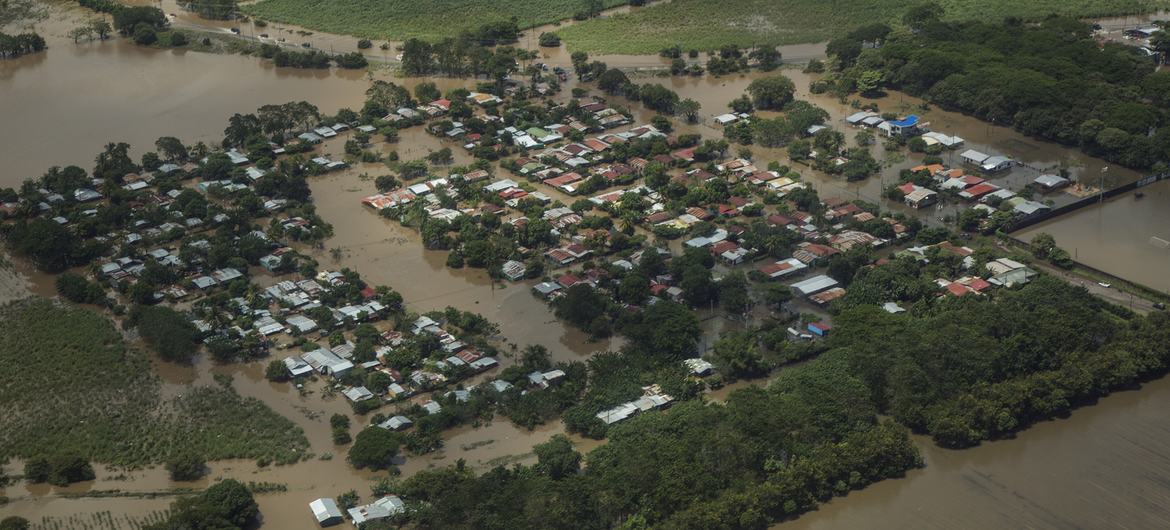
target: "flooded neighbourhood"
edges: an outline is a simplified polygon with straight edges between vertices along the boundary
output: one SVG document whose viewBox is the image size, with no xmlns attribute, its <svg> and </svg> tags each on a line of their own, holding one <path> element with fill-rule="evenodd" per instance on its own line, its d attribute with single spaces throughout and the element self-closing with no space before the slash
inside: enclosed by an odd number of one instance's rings
<svg viewBox="0 0 1170 530">
<path fill-rule="evenodd" d="M 886 528 L 1153 528 L 1170 526 L 1170 419 L 1163 406 L 1170 398 L 1170 380 L 1156 380 L 1071 413 L 1069 417 L 1040 423 L 1014 438 L 956 451 L 939 448 L 927 437 L 914 437 L 927 466 L 837 499 L 775 529 Z M 75 44 L 65 34 L 85 13 L 54 8 L 53 17 L 39 26 L 49 42 L 48 51 L 0 62 L 0 114 L 8 126 L 0 128 L 0 187 L 14 187 L 54 166 L 73 164 L 88 168 L 107 141 L 128 141 L 137 159 L 159 136 L 177 136 L 187 143 L 219 141 L 228 116 L 271 103 L 305 100 L 330 114 L 343 107 L 360 108 L 372 78 L 389 79 L 411 87 L 424 79 L 399 79 L 388 71 L 304 70 L 277 67 L 257 57 L 144 48 L 125 39 Z M 253 461 L 212 461 L 209 477 L 191 483 L 171 481 L 162 468 L 123 472 L 98 466 L 98 480 L 63 488 L 17 483 L 1 489 L 0 515 L 19 515 L 35 523 L 97 520 L 112 513 L 130 529 L 164 512 L 173 499 L 170 489 L 203 489 L 219 478 L 284 485 L 285 490 L 257 493 L 264 529 L 316 528 L 304 507 L 312 500 L 354 490 L 366 496 L 373 482 L 387 473 L 357 470 L 344 463 L 346 447 L 332 443 L 329 415 L 351 413 L 350 404 L 340 395 L 324 398 L 324 383 L 300 389 L 264 379 L 264 361 L 221 366 L 204 357 L 190 367 L 155 361 L 166 395 L 182 393 L 191 385 L 216 385 L 216 375 L 231 377 L 230 387 L 243 396 L 258 399 L 303 429 L 315 457 L 293 465 L 259 468 Z M 373 178 L 389 171 L 380 164 L 360 164 L 310 179 L 316 212 L 333 227 L 334 235 L 309 251 L 324 267 L 353 269 L 372 285 L 388 285 L 401 293 L 409 310 L 418 313 L 452 307 L 481 314 L 499 326 L 503 366 L 514 364 L 517 350 L 533 343 L 547 347 L 554 361 L 584 361 L 596 352 L 621 348 L 623 338 L 591 340 L 586 332 L 558 320 L 531 289 L 539 280 L 501 282 L 479 269 L 446 267 L 447 251 L 425 250 L 418 231 L 369 212 L 359 201 L 377 191 Z M 1170 294 L 1170 181 L 1143 188 L 1143 198 L 1124 195 L 1029 228 L 1015 236 L 1026 239 L 1047 232 L 1079 262 Z M 884 111 L 921 116 L 933 129 L 964 138 L 968 148 L 1009 156 L 1020 164 L 992 180 L 1017 189 L 1042 174 L 1064 171 L 1075 182 L 1108 188 L 1137 180 L 1141 174 L 1068 148 L 925 104 L 912 96 L 891 92 L 873 101 Z M 402 476 L 462 459 L 479 472 L 498 465 L 535 462 L 532 447 L 567 431 L 560 419 L 528 431 L 499 416 L 482 427 L 462 426 L 443 432 L 443 448 L 427 455 L 403 457 Z M 699 124 L 678 124 L 676 131 L 717 139 L 723 134 L 713 120 L 761 74 L 662 78 L 650 72 L 669 63 L 658 56 L 598 56 L 612 66 L 628 68 L 640 83 L 658 83 L 702 104 Z M 900 170 L 921 164 L 921 154 L 887 160 L 880 144 L 870 149 L 883 165 L 880 174 L 854 183 L 800 165 L 794 168 L 824 196 L 867 200 L 895 212 L 914 213 L 911 208 L 881 198 Z M 178 14 L 175 26 L 224 31 L 240 26 L 248 38 L 264 33 L 321 49 L 355 49 L 357 39 L 278 25 L 262 27 L 204 20 L 165 0 L 161 9 Z M 54 279 L 11 257 L 0 271 L 0 302 L 31 294 L 55 296 Z M 824 108 L 838 127 L 858 108 L 831 96 L 810 94 L 808 85 L 819 76 L 788 67 L 799 97 Z M 453 145 L 414 127 L 384 149 L 410 160 Z M 738 324 L 713 313 L 703 316 L 705 346 Z M 781 47 L 785 60 L 795 62 L 824 57 L 825 44 Z M 569 66 L 567 49 L 542 50 L 544 63 Z M 639 122 L 648 122 L 655 113 L 615 96 L 609 102 L 630 107 Z M 752 147 L 755 159 L 788 160 L 784 150 Z M 438 78 L 438 88 L 474 87 L 474 81 Z M 320 153 L 342 156 L 342 140 L 326 141 Z M 603 443 L 573 435 L 572 440 L 583 453 Z M 729 390 L 753 384 L 749 380 L 713 393 L 707 399 L 722 402 Z M 396 52 L 392 49 L 366 51 L 390 64 Z M 471 156 L 456 147 L 454 165 L 471 163 Z M 1075 199 L 1064 193 L 1053 199 L 1059 205 Z M 942 223 L 942 204 L 931 222 Z M 948 163 L 959 153 L 946 152 Z"/>
</svg>

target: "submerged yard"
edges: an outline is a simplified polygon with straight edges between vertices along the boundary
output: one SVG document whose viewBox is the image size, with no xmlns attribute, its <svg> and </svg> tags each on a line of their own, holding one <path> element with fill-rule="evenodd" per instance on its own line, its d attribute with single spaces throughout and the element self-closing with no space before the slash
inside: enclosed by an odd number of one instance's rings
<svg viewBox="0 0 1170 530">
<path fill-rule="evenodd" d="M 218 387 L 195 387 L 170 401 L 161 396 L 161 381 L 152 373 L 146 353 L 128 346 L 108 319 L 88 309 L 62 306 L 42 299 L 14 303 L 0 309 L 0 320 L 5 321 L 5 333 L 0 334 L 0 400 L 6 407 L 0 418 L 0 459 L 65 453 L 85 455 L 99 462 L 124 466 L 140 466 L 159 462 L 178 448 L 196 451 L 210 459 L 247 458 L 275 462 L 294 462 L 302 458 L 309 444 L 299 428 L 255 399 L 244 398 Z"/>
</svg>

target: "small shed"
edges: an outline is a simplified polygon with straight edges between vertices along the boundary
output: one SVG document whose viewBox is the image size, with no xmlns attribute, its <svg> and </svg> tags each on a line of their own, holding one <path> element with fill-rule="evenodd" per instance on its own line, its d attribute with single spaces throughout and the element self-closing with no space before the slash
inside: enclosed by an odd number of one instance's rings
<svg viewBox="0 0 1170 530">
<path fill-rule="evenodd" d="M 320 498 L 313 501 L 309 504 L 311 510 L 320 527 L 326 527 L 340 524 L 343 520 L 343 515 L 336 503 L 332 498 Z"/>
</svg>

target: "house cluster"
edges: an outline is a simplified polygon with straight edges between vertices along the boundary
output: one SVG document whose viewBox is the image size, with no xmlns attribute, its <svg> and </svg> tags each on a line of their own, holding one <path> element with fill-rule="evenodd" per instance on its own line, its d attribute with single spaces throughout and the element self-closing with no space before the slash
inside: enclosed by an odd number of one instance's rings
<svg viewBox="0 0 1170 530">
<path fill-rule="evenodd" d="M 919 165 L 911 169 L 910 172 L 927 174 L 931 177 L 929 186 L 923 186 L 910 182 L 904 183 L 898 187 L 906 204 L 914 208 L 923 208 L 938 204 L 942 195 L 948 195 L 972 204 L 973 208 L 989 214 L 999 211 L 1009 211 L 1016 218 L 1028 218 L 1048 211 L 1052 208 L 1043 202 L 1023 197 L 1015 191 L 1003 187 L 983 177 L 969 174 L 961 168 L 951 168 L 941 164 Z M 1041 175 L 1032 182 L 1033 190 L 1042 193 L 1052 193 L 1069 185 L 1069 179 L 1055 175 Z"/>
<path fill-rule="evenodd" d="M 612 425 L 630 418 L 638 414 L 653 410 L 659 410 L 670 406 L 675 398 L 663 392 L 658 384 L 643 387 L 643 395 L 635 400 L 620 404 L 614 407 L 597 413 L 596 417 L 607 425 Z"/>
<path fill-rule="evenodd" d="M 406 509 L 404 501 L 400 497 L 393 495 L 386 495 L 368 504 L 356 506 L 347 510 L 348 517 L 354 526 L 359 528 L 365 523 L 389 518 L 404 513 Z M 347 519 L 333 498 L 319 498 L 309 503 L 309 507 L 319 527 L 328 527 L 341 524 Z"/>
<path fill-rule="evenodd" d="M 442 323 L 428 316 L 421 316 L 410 324 L 409 331 L 385 331 L 379 335 L 373 358 L 356 364 L 368 373 L 377 372 L 384 374 L 389 382 L 384 389 L 371 389 L 362 384 L 344 387 L 342 394 L 354 404 L 368 401 L 393 402 L 432 390 L 440 386 L 459 381 L 498 366 L 497 360 L 444 329 Z M 351 341 L 328 348 L 321 347 L 303 354 L 286 358 L 285 362 L 293 376 L 304 375 L 310 371 L 339 380 L 345 380 L 347 371 L 355 367 L 355 346 Z M 431 355 L 408 368 L 395 365 L 392 360 L 400 349 L 412 347 L 411 338 L 418 340 L 433 340 L 437 346 Z M 413 425 L 413 421 L 404 415 L 396 415 L 378 425 L 393 430 L 403 430 Z M 432 399 L 422 403 L 422 407 L 430 415 L 441 411 L 441 405 Z M 456 400 L 466 401 L 468 397 L 465 390 L 456 390 Z M 366 314 L 362 308 L 357 308 L 359 316 Z"/>
<path fill-rule="evenodd" d="M 999 258 L 988 261 L 981 268 L 977 268 L 973 249 L 965 246 L 958 246 L 945 241 L 934 245 L 913 247 L 901 251 L 899 255 L 910 256 L 929 263 L 932 252 L 951 255 L 959 259 L 963 273 L 956 278 L 937 278 L 933 280 L 939 289 L 939 296 L 961 297 L 971 295 L 977 296 L 986 294 L 998 287 L 1010 287 L 1027 283 L 1039 273 L 1018 261 L 1007 258 Z"/>
</svg>

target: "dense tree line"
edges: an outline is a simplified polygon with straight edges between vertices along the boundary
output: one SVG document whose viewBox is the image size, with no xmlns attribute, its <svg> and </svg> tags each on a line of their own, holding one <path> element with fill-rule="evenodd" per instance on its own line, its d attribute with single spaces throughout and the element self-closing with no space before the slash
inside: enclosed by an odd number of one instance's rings
<svg viewBox="0 0 1170 530">
<path fill-rule="evenodd" d="M 405 74 L 412 76 L 421 76 L 438 74 L 456 77 L 474 77 L 485 76 L 492 79 L 499 79 L 516 70 L 516 60 L 529 57 L 529 52 L 508 46 L 499 46 L 516 42 L 519 32 L 516 20 L 490 23 L 456 37 L 444 39 L 433 43 L 415 38 L 409 39 L 402 46 L 402 67 Z"/>
<path fill-rule="evenodd" d="M 209 487 L 200 494 L 182 497 L 172 503 L 166 520 L 143 528 L 145 530 L 235 530 L 254 527 L 259 518 L 259 509 L 251 493 L 245 485 L 233 479 L 226 479 Z"/>
<path fill-rule="evenodd" d="M 871 399 L 880 409 L 915 430 L 930 433 L 939 444 L 950 447 L 963 447 L 1010 434 L 1036 421 L 1067 411 L 1083 402 L 1167 369 L 1170 353 L 1165 314 L 1158 313 L 1145 318 L 1106 303 L 1078 287 L 1073 287 L 1046 275 L 1019 289 L 1000 292 L 994 301 L 974 296 L 947 298 L 933 304 L 919 302 L 914 305 L 915 318 L 892 315 L 873 305 L 850 306 L 875 300 L 922 300 L 930 290 L 910 264 L 904 262 L 859 272 L 844 301 L 848 308 L 835 318 L 836 327 L 826 356 L 841 357 L 869 388 Z"/>
<path fill-rule="evenodd" d="M 46 46 L 45 40 L 38 34 L 34 32 L 11 35 L 0 32 L 0 58 L 13 58 L 32 53 L 42 51 Z"/>
<path fill-rule="evenodd" d="M 583 471 L 580 456 L 564 441 L 555 439 L 534 448 L 539 460 L 534 466 L 499 467 L 477 477 L 461 463 L 447 468 L 423 471 L 404 481 L 400 492 L 417 508 L 406 517 L 419 528 L 764 528 L 770 522 L 799 514 L 830 498 L 879 480 L 899 475 L 921 463 L 904 430 L 893 423 L 879 423 L 863 382 L 849 376 L 845 362 L 811 364 L 788 373 L 766 390 L 755 388 L 732 393 L 726 405 L 706 405 L 698 401 L 682 402 L 666 412 L 646 414 L 609 429 L 609 442 L 590 453 Z"/>
<path fill-rule="evenodd" d="M 3 234 L 8 248 L 15 253 L 29 259 L 41 270 L 54 273 L 63 271 L 69 267 L 86 263 L 102 252 L 102 247 L 99 242 L 80 239 L 65 227 L 50 219 L 38 218 L 29 221 L 21 220 L 12 224 L 4 225 L 0 230 Z"/>
<path fill-rule="evenodd" d="M 1081 147 L 1085 152 L 1134 168 L 1149 168 L 1165 160 L 1165 153 L 1170 152 L 1170 129 L 1166 128 L 1170 72 L 1155 72 L 1155 63 L 1136 47 L 1111 42 L 1097 43 L 1087 22 L 1053 16 L 1036 24 L 1024 24 L 1013 18 L 1000 23 L 939 21 L 935 13 L 920 12 L 913 16 L 917 31 L 901 33 L 880 25 L 863 27 L 830 43 L 829 50 L 844 70 L 834 80 L 838 92 L 874 92 L 886 87 L 902 90 L 949 109 L 957 110 L 996 124 L 1011 126 L 1030 136 Z"/>
</svg>

